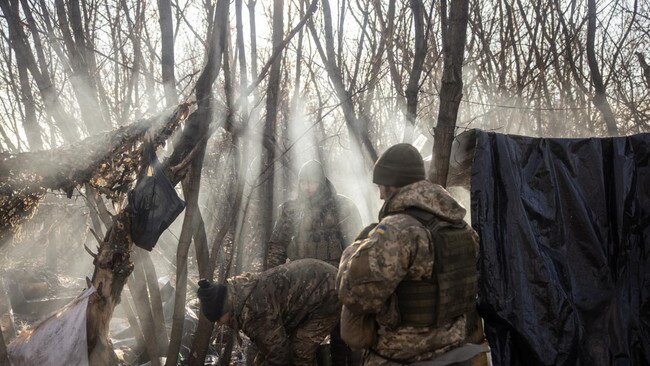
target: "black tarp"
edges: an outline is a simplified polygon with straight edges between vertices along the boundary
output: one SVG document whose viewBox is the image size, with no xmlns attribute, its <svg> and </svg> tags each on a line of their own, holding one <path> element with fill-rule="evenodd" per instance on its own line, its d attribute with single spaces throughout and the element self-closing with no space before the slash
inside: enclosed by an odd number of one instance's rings
<svg viewBox="0 0 650 366">
<path fill-rule="evenodd" d="M 650 133 L 625 137 L 572 139 L 523 137 L 476 131 L 476 146 L 471 177 L 472 224 L 481 237 L 479 296 L 479 311 L 485 322 L 485 332 L 490 345 L 494 365 L 650 365 Z"/>
</svg>

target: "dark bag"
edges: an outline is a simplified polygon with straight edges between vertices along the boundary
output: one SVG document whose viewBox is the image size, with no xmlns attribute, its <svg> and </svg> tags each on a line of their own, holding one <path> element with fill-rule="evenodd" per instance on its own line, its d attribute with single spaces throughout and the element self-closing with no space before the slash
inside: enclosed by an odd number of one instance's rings
<svg viewBox="0 0 650 366">
<path fill-rule="evenodd" d="M 136 185 L 128 194 L 128 209 L 132 213 L 131 226 L 131 237 L 136 245 L 151 252 L 160 236 L 184 209 L 185 203 L 180 199 L 173 186 L 163 171 L 152 146 L 148 145 L 144 150 L 144 158 L 149 162 L 139 173 Z"/>
</svg>

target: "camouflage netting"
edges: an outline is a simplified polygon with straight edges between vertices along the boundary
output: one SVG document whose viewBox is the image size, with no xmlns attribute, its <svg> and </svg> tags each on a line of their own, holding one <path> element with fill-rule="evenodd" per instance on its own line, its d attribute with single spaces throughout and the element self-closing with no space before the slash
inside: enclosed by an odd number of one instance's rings
<svg viewBox="0 0 650 366">
<path fill-rule="evenodd" d="M 173 110 L 164 112 L 151 118 L 144 119 L 110 132 L 93 136 L 73 144 L 50 150 L 17 154 L 0 154 L 0 247 L 4 243 L 6 238 L 18 227 L 22 220 L 33 215 L 40 200 L 47 190 L 62 190 L 70 197 L 77 186 L 87 183 L 111 199 L 117 199 L 126 192 L 135 178 L 141 154 L 141 144 L 147 131 L 151 131 L 148 135 L 156 147 L 164 144 L 188 114 L 190 104 L 182 104 Z"/>
</svg>

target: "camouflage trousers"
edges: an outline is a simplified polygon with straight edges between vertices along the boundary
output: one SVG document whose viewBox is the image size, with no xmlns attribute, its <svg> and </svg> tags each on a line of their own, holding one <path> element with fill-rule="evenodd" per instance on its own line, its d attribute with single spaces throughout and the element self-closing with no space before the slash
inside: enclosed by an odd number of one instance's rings
<svg viewBox="0 0 650 366">
<path fill-rule="evenodd" d="M 339 321 L 338 313 L 337 315 L 328 317 L 310 318 L 300 325 L 289 334 L 290 338 L 292 365 L 301 366 L 317 366 L 316 352 L 319 346 L 322 342 L 330 333 Z M 263 366 L 268 365 L 263 354 L 259 353 L 255 359 L 254 366 Z"/>
</svg>

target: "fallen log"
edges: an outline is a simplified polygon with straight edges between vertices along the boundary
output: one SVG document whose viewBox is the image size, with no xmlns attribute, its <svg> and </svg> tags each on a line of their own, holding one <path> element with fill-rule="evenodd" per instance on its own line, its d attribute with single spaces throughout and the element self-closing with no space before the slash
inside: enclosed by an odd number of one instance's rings
<svg viewBox="0 0 650 366">
<path fill-rule="evenodd" d="M 134 123 L 103 134 L 92 136 L 76 143 L 49 150 L 16 154 L 0 154 L 0 247 L 24 219 L 34 214 L 39 202 L 47 190 L 62 190 L 70 197 L 77 186 L 87 183 L 110 199 L 118 199 L 123 195 L 134 180 L 140 158 L 139 144 L 147 131 L 152 131 L 149 135 L 154 145 L 159 146 L 167 140 L 188 114 L 190 104 L 182 104 L 172 111 L 167 111 L 154 117 L 140 120 Z"/>
</svg>

